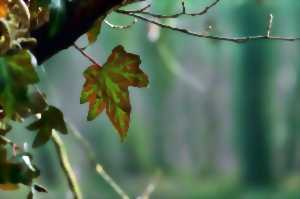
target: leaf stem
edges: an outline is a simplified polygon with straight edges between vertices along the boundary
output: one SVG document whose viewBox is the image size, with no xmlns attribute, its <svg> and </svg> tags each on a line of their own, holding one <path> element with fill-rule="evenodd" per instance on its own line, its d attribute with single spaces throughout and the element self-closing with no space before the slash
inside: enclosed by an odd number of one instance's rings
<svg viewBox="0 0 300 199">
<path fill-rule="evenodd" d="M 97 66 L 101 68 L 101 65 L 93 58 L 88 54 L 81 48 L 76 44 L 74 43 L 73 45 L 76 50 L 78 51 L 92 63 Z"/>
</svg>

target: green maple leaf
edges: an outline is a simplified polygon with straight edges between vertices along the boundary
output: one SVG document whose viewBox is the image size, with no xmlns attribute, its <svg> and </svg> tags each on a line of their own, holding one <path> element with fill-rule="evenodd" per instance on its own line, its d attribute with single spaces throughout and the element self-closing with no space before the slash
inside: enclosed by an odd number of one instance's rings
<svg viewBox="0 0 300 199">
<path fill-rule="evenodd" d="M 89 102 L 89 110 L 87 118 L 89 121 L 94 119 L 105 109 L 108 116 L 114 126 L 123 140 L 126 137 L 129 126 L 131 109 L 128 87 L 130 86 L 139 87 L 146 87 L 149 83 L 147 75 L 139 68 L 141 61 L 137 55 L 126 52 L 122 46 L 117 46 L 112 52 L 112 53 L 102 68 L 98 65 L 92 65 L 83 73 L 86 80 L 82 90 L 80 102 L 83 103 Z"/>
<path fill-rule="evenodd" d="M 43 112 L 40 119 L 34 122 L 27 127 L 30 130 L 35 131 L 33 130 L 38 130 L 38 132 L 35 138 L 33 143 L 33 147 L 37 147 L 42 145 L 46 143 L 51 137 L 53 129 L 65 134 L 67 133 L 67 129 L 66 124 L 64 120 L 63 113 L 58 109 L 52 106 L 49 106 L 48 109 Z"/>
<path fill-rule="evenodd" d="M 4 57 L 6 58 L 7 71 L 8 70 L 12 77 L 14 82 L 20 86 L 32 84 L 36 83 L 40 80 L 39 79 L 35 70 L 34 67 L 36 65 L 36 61 L 33 60 L 35 59 L 33 56 L 29 51 L 25 50 L 24 50 L 14 55 Z"/>
<path fill-rule="evenodd" d="M 6 115 L 10 117 L 16 111 L 18 104 L 26 100 L 27 96 L 27 88 L 29 85 L 37 83 L 39 80 L 38 76 L 34 68 L 36 64 L 35 59 L 31 53 L 27 50 L 23 50 L 16 54 L 4 56 L 0 58 L 0 104 L 6 112 Z"/>
</svg>

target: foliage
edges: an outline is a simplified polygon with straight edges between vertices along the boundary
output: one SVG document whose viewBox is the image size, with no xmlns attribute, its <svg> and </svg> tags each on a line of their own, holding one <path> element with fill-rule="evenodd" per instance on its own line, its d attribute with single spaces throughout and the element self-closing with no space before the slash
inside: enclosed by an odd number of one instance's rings
<svg viewBox="0 0 300 199">
<path fill-rule="evenodd" d="M 27 198 L 33 198 L 35 192 L 48 192 L 41 185 L 37 185 L 35 180 L 40 174 L 38 167 L 33 164 L 33 155 L 29 152 L 27 144 L 24 140 L 24 146 L 20 146 L 8 138 L 8 133 L 15 129 L 11 125 L 15 122 L 23 123 L 31 121 L 26 130 L 37 131 L 31 148 L 40 147 L 52 140 L 57 150 L 59 160 L 75 198 L 80 198 L 80 192 L 76 183 L 76 178 L 69 163 L 62 141 L 57 133 L 68 134 L 67 123 L 61 110 L 48 103 L 47 98 L 38 86 L 40 78 L 36 70 L 38 66 L 37 62 L 41 63 L 50 56 L 61 50 L 73 45 L 81 54 L 91 62 L 90 66 L 85 69 L 83 76 L 85 80 L 80 98 L 80 104 L 87 103 L 89 107 L 87 117 L 88 121 L 94 120 L 105 110 L 108 117 L 123 141 L 127 135 L 130 124 L 132 106 L 130 102 L 129 87 L 147 87 L 149 83 L 148 76 L 140 69 L 141 61 L 140 56 L 127 52 L 121 44 L 114 48 L 104 64 L 97 62 L 85 52 L 85 48 L 95 43 L 101 32 L 102 22 L 113 28 L 126 29 L 136 23 L 137 19 L 145 21 L 155 26 L 151 26 L 149 32 L 154 30 L 155 35 L 159 35 L 159 28 L 164 28 L 200 38 L 238 43 L 256 40 L 269 40 L 292 41 L 300 40 L 300 38 L 275 36 L 272 34 L 273 20 L 273 14 L 262 28 L 266 31 L 258 35 L 243 36 L 237 37 L 218 36 L 216 31 L 211 31 L 213 27 L 210 24 L 206 31 L 197 32 L 171 24 L 167 24 L 167 19 L 175 19 L 187 16 L 194 17 L 203 15 L 219 4 L 220 0 L 211 1 L 203 10 L 192 12 L 188 10 L 190 2 L 182 0 L 177 2 L 181 9 L 172 14 L 160 14 L 149 12 L 150 4 L 136 10 L 120 7 L 137 2 L 144 2 L 143 0 L 85 1 L 49 0 L 0 0 L 0 189 L 7 190 L 17 189 L 20 184 L 28 186 L 30 190 Z M 112 9 L 116 13 L 135 18 L 132 24 L 123 26 L 112 24 L 105 20 L 106 17 Z M 88 46 L 81 48 L 73 42 L 84 33 L 87 35 Z M 174 6 L 167 1 L 158 1 L 157 6 Z M 40 60 L 37 53 L 38 50 L 50 53 Z M 78 35 L 74 33 L 82 18 L 88 18 L 78 30 Z M 98 165 L 98 173 L 105 173 L 103 168 Z M 50 46 L 42 45 L 45 39 Z M 153 36 L 152 41 L 157 40 L 159 36 Z M 258 1 L 252 4 L 260 4 L 264 1 Z M 99 6 L 93 7 L 90 2 Z M 251 161 L 258 166 L 257 161 Z M 183 73 L 179 69 L 177 74 Z M 69 20 L 72 16 L 75 20 Z M 108 179 L 106 173 L 104 179 Z M 78 4 L 81 9 L 77 9 Z M 103 10 L 98 12 L 98 8 Z"/>
<path fill-rule="evenodd" d="M 6 134 L 14 128 L 9 124 L 13 121 L 23 122 L 35 118 L 33 122 L 27 127 L 28 130 L 38 131 L 32 145 L 33 148 L 41 146 L 47 143 L 52 137 L 53 131 L 57 131 L 67 135 L 67 125 L 64 119 L 63 113 L 57 108 L 47 103 L 46 97 L 38 88 L 39 77 L 36 71 L 37 63 L 36 59 L 30 50 L 39 42 L 34 38 L 30 37 L 30 31 L 37 29 L 46 23 L 50 23 L 50 37 L 55 35 L 58 31 L 66 11 L 58 7 L 59 13 L 49 12 L 53 6 L 63 6 L 63 4 L 52 4 L 52 1 L 38 0 L 24 1 L 26 0 L 0 0 L 0 31 L 1 35 L 0 44 L 0 134 L 0 189 L 9 190 L 16 189 L 20 183 L 31 187 L 28 198 L 33 198 L 34 191 L 43 192 L 47 191 L 39 185 L 35 184 L 34 180 L 40 173 L 37 167 L 32 164 L 32 154 L 27 152 L 27 148 L 20 147 L 6 137 Z M 148 78 L 144 72 L 139 68 L 141 61 L 139 56 L 126 52 L 122 46 L 118 46 L 113 51 L 108 60 L 102 67 L 98 64 L 88 67 L 84 73 L 86 80 L 81 96 L 80 103 L 89 102 L 89 107 L 88 120 L 93 120 L 106 108 L 107 115 L 121 136 L 122 140 L 126 137 L 129 126 L 131 107 L 128 88 L 129 86 L 144 87 L 148 85 Z M 100 33 L 101 26 L 104 16 L 100 16 L 95 22 L 93 27 L 87 33 L 89 44 L 93 44 Z"/>
<path fill-rule="evenodd" d="M 27 127 L 30 130 L 38 130 L 38 132 L 35 139 L 33 143 L 33 147 L 37 147 L 42 145 L 46 143 L 50 138 L 53 130 L 56 130 L 64 134 L 67 134 L 67 128 L 65 122 L 63 118 L 63 113 L 58 109 L 52 106 L 49 106 L 48 109 L 41 113 L 40 119 L 39 119 L 31 124 Z"/>
<path fill-rule="evenodd" d="M 140 70 L 139 65 L 141 63 L 140 58 L 136 55 L 125 52 L 122 46 L 117 46 L 114 50 L 102 68 L 98 65 L 91 65 L 84 73 L 86 80 L 80 99 L 81 103 L 89 102 L 89 112 L 87 118 L 89 120 L 94 120 L 106 107 L 106 113 L 122 138 L 126 136 L 129 126 L 131 108 L 128 89 L 129 86 L 144 87 L 148 85 L 148 79 L 144 72 Z"/>
</svg>

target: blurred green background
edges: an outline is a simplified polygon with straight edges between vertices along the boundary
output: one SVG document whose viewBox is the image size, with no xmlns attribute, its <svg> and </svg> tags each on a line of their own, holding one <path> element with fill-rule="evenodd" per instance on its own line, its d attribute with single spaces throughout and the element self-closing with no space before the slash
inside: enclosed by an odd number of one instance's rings
<svg viewBox="0 0 300 199">
<path fill-rule="evenodd" d="M 261 41 L 244 44 L 237 44 L 200 39 L 179 33 L 160 29 L 141 21 L 128 30 L 117 30 L 104 25 L 98 42 L 86 50 L 102 64 L 116 45 L 124 45 L 127 51 L 141 55 L 143 69 L 150 77 L 150 87 L 146 89 L 130 89 L 133 108 L 131 125 L 127 139 L 123 144 L 105 115 L 92 122 L 86 122 L 87 105 L 79 105 L 80 91 L 84 81 L 82 73 L 90 63 L 73 48 L 61 52 L 38 69 L 42 80 L 40 86 L 46 93 L 50 102 L 63 110 L 66 118 L 90 144 L 94 151 L 96 159 L 130 197 L 135 198 L 140 195 L 155 177 L 157 186 L 151 198 L 160 199 L 300 199 L 300 48 L 299 43 Z M 190 29 L 197 32 L 230 36 L 265 34 L 270 13 L 274 14 L 273 34 L 295 36 L 300 34 L 299 18 L 300 2 L 293 0 L 224 0 L 206 15 L 198 17 L 184 17 L 163 22 Z M 119 197 L 109 185 L 94 170 L 90 165 L 89 155 L 82 144 L 71 133 L 63 137 L 74 169 L 79 179 L 85 199 L 114 199 Z M 39 198 L 71 198 L 66 181 L 58 164 L 53 145 L 50 143 L 34 151 L 35 161 L 41 168 L 42 174 L 38 182 L 49 188 L 50 193 L 40 195 Z M 170 14 L 180 9 L 180 1 L 172 0 L 152 0 L 152 12 Z M 187 11 L 199 11 L 213 1 L 203 0 L 186 0 Z M 11 193 L 0 192 L 0 199 L 25 198 L 26 187 Z M 107 19 L 114 24 L 129 24 L 133 19 L 112 13 Z M 83 36 L 77 43 L 83 46 L 87 41 Z M 16 130 L 12 136 L 21 141 L 20 137 L 20 133 Z M 26 131 L 26 139 L 30 140 Z"/>
</svg>

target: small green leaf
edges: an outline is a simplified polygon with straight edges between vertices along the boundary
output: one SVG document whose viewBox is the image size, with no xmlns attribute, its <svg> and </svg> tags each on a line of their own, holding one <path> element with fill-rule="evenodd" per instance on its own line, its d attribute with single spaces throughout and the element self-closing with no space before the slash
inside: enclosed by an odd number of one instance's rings
<svg viewBox="0 0 300 199">
<path fill-rule="evenodd" d="M 64 120 L 63 113 L 58 109 L 52 106 L 48 106 L 50 107 L 41 114 L 41 118 L 31 124 L 26 128 L 32 131 L 33 131 L 37 130 L 38 132 L 35 138 L 33 143 L 33 147 L 38 147 L 48 142 L 52 135 L 52 131 L 55 130 L 59 131 L 63 134 L 67 134 L 67 129 L 66 124 Z"/>
<path fill-rule="evenodd" d="M 12 79 L 18 84 L 18 86 L 33 84 L 37 83 L 39 80 L 38 76 L 34 68 L 36 64 L 36 61 L 34 57 L 29 51 L 25 50 L 23 50 L 16 54 L 10 55 L 11 56 L 6 56 L 6 63 L 10 74 Z"/>
</svg>

